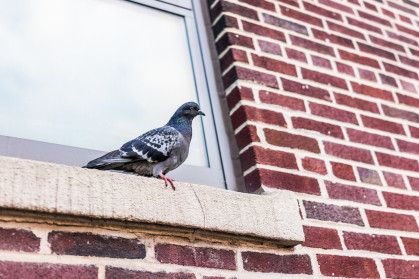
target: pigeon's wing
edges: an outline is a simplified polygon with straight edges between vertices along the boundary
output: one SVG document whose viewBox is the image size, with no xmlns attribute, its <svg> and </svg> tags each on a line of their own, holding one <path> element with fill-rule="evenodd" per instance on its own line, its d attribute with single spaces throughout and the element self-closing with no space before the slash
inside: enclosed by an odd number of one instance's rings
<svg viewBox="0 0 419 279">
<path fill-rule="evenodd" d="M 145 160 L 151 163 L 156 163 L 161 162 L 167 159 L 170 155 L 173 149 L 179 144 L 180 138 L 180 134 L 175 128 L 168 126 L 165 126 L 152 130 L 124 144 L 119 150 L 121 153 L 121 158 L 135 160 L 133 161 Z"/>
</svg>

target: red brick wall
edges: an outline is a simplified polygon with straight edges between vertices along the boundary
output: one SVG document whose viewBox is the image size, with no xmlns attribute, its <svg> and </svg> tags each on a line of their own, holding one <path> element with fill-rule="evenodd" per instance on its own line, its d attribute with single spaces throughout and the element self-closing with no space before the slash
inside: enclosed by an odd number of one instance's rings
<svg viewBox="0 0 419 279">
<path fill-rule="evenodd" d="M 276 269 L 265 262 L 274 261 L 278 255 L 262 255 L 248 262 L 259 264 L 258 272 L 294 273 L 361 278 L 419 278 L 419 5 L 419 1 L 409 0 L 209 0 L 210 13 L 228 105 L 238 146 L 247 189 L 251 192 L 262 186 L 290 190 L 297 193 L 302 212 L 306 241 L 302 248 L 290 252 L 290 259 L 285 269 Z M 309 255 L 312 268 L 300 268 L 301 259 Z"/>
</svg>

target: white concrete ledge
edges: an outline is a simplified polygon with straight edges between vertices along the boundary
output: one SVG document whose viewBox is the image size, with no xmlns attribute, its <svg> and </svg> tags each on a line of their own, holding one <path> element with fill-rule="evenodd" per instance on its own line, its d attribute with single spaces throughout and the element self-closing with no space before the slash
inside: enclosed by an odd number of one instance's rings
<svg viewBox="0 0 419 279">
<path fill-rule="evenodd" d="M 241 236 L 263 238 L 289 247 L 304 242 L 304 235 L 297 202 L 293 193 L 288 191 L 280 191 L 267 195 L 253 195 L 224 190 L 205 186 L 176 182 L 176 192 L 170 186 L 166 188 L 163 181 L 155 179 L 54 164 L 0 156 L 0 207 L 4 208 L 73 215 L 79 216 L 158 224 L 232 234 Z"/>
</svg>

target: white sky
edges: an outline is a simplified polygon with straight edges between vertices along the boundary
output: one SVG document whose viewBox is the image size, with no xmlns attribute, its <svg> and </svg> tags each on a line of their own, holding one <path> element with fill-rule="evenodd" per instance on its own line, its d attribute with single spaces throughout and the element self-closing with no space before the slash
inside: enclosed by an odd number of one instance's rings
<svg viewBox="0 0 419 279">
<path fill-rule="evenodd" d="M 150 129 L 164 125 L 176 109 L 186 101 L 196 101 L 196 93 L 184 22 L 181 17 L 127 2 L 114 0 L 0 0 L 0 134 L 4 135 L 105 151 L 117 149 L 125 142 L 134 138 Z M 200 120 L 196 119 L 194 123 L 194 134 L 189 157 L 186 163 L 201 166 L 207 165 L 204 142 Z"/>
</svg>

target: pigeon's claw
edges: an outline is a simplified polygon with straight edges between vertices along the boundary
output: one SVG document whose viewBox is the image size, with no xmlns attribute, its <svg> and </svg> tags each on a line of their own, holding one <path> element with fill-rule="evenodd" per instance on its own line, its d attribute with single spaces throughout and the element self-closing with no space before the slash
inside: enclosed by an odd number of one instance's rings
<svg viewBox="0 0 419 279">
<path fill-rule="evenodd" d="M 173 189 L 174 190 L 175 190 L 175 186 L 174 185 L 173 180 L 161 174 L 158 177 L 158 179 L 161 179 L 165 181 L 165 186 L 167 187 L 168 183 L 168 181 L 171 185 Z"/>
</svg>

